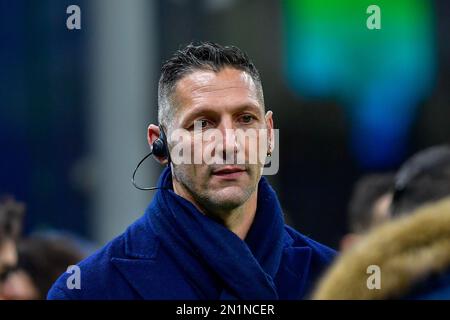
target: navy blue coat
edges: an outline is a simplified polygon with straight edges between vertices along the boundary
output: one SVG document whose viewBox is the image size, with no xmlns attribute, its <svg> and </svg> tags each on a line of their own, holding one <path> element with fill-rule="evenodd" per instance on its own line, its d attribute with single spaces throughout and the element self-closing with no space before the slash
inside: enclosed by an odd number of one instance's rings
<svg viewBox="0 0 450 320">
<path fill-rule="evenodd" d="M 69 274 L 63 274 L 57 281 L 48 293 L 48 299 L 191 299 L 198 299 L 194 290 L 182 275 L 183 273 L 160 247 L 148 221 L 144 215 L 126 230 L 123 234 L 113 240 L 103 248 L 79 264 L 81 271 L 81 289 L 68 289 L 66 283 Z M 280 288 L 280 291 L 291 292 L 292 295 L 280 298 L 295 298 L 297 293 L 299 298 L 303 297 L 315 279 L 331 261 L 334 255 L 334 251 L 302 235 L 286 225 L 285 240 L 284 238 L 285 252 L 283 258 L 282 267 L 292 271 L 288 274 L 291 280 L 283 283 L 291 283 L 292 288 Z"/>
<path fill-rule="evenodd" d="M 218 299 L 222 297 L 209 288 L 218 285 L 205 279 L 214 279 L 200 269 L 204 266 L 196 261 L 186 261 L 184 255 L 181 264 L 178 260 L 182 254 L 171 255 L 170 250 L 174 244 L 162 245 L 167 232 L 157 233 L 157 225 L 152 218 L 166 215 L 169 210 L 162 209 L 163 197 L 168 197 L 171 202 L 180 202 L 187 210 L 177 207 L 177 220 L 183 219 L 182 211 L 196 211 L 190 203 L 173 193 L 164 192 L 160 190 L 143 216 L 134 223 L 122 234 L 110 242 L 103 248 L 78 264 L 80 268 L 81 288 L 68 289 L 67 281 L 71 274 L 65 273 L 56 282 L 48 293 L 48 299 L 149 299 L 180 300 L 203 299 L 187 274 L 188 270 L 202 283 L 204 291 L 210 292 L 208 299 Z M 288 226 L 281 219 L 277 243 L 269 242 L 269 249 L 278 247 L 279 256 L 274 276 L 268 283 L 274 285 L 278 299 L 298 299 L 306 296 L 317 278 L 330 263 L 335 254 L 333 250 L 310 239 Z M 222 248 L 226 250 L 226 244 L 234 242 L 243 256 L 237 256 L 237 268 L 250 260 L 244 255 L 250 251 L 242 250 L 241 241 L 232 233 L 203 215 L 190 212 L 195 216 L 186 216 L 183 225 L 187 224 L 196 217 L 195 223 L 207 223 L 199 230 L 210 230 L 216 228 L 220 235 L 218 242 L 225 243 Z M 260 184 L 260 208 L 269 208 L 266 213 L 261 212 L 256 216 L 270 218 L 276 214 L 271 211 L 280 211 L 275 194 L 263 178 Z M 264 238 L 268 236 L 276 220 L 272 224 L 265 221 L 253 222 L 263 230 L 253 235 L 257 243 L 264 243 Z M 253 273 L 247 274 L 248 286 L 239 284 L 244 293 L 248 289 L 247 297 L 252 297 L 251 284 L 259 281 L 252 278 Z M 227 254 L 222 249 L 212 253 L 219 261 Z M 185 247 L 189 237 L 184 236 L 181 240 L 181 247 Z M 235 281 L 246 283 L 238 277 Z M 190 237 L 200 233 L 196 230 Z M 211 239 L 214 235 L 210 233 L 207 239 Z M 168 223 L 171 229 L 175 222 Z M 234 257 L 233 248 L 229 257 Z M 268 262 L 272 259 L 269 251 Z M 166 172 L 167 177 L 171 173 Z M 236 276 L 234 272 L 230 276 Z"/>
</svg>

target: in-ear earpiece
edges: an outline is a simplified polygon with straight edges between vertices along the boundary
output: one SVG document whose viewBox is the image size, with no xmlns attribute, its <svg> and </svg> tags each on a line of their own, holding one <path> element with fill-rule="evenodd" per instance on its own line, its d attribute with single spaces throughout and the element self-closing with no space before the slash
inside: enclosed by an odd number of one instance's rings
<svg viewBox="0 0 450 320">
<path fill-rule="evenodd" d="M 160 124 L 159 129 L 160 127 L 160 134 L 159 138 L 154 141 L 152 145 L 152 154 L 157 157 L 164 158 L 169 158 L 168 155 L 169 155 L 167 145 L 167 141 L 165 133 L 163 128 Z"/>
<path fill-rule="evenodd" d="M 164 141 L 160 138 L 159 138 L 155 140 L 152 145 L 152 154 L 157 157 L 165 158 L 166 156 L 166 149 Z"/>
</svg>

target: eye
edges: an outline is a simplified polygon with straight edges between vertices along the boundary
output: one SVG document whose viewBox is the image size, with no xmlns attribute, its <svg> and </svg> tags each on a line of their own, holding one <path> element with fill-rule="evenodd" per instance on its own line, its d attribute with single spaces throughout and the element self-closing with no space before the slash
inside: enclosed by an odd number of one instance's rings
<svg viewBox="0 0 450 320">
<path fill-rule="evenodd" d="M 243 123 L 248 124 L 252 122 L 252 121 L 256 119 L 253 115 L 247 114 L 244 115 L 240 118 Z"/>
<path fill-rule="evenodd" d="M 198 119 L 200 120 L 195 120 L 193 126 L 192 124 L 191 129 L 195 129 L 196 126 L 200 126 L 201 129 L 205 129 L 211 126 L 211 122 L 209 120 L 205 119 Z"/>
</svg>

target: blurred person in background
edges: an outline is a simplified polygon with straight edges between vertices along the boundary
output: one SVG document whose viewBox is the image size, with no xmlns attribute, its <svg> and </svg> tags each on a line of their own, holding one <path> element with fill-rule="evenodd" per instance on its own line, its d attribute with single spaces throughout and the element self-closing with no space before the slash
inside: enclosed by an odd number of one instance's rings
<svg viewBox="0 0 450 320">
<path fill-rule="evenodd" d="M 18 258 L 17 255 L 17 249 L 16 244 L 21 232 L 23 219 L 25 211 L 25 206 L 23 203 L 17 202 L 11 197 L 4 197 L 0 202 L 0 299 L 3 298 L 1 293 L 4 281 L 12 270 L 16 267 Z"/>
<path fill-rule="evenodd" d="M 446 145 L 441 145 L 428 148 L 418 153 L 405 162 L 396 175 L 395 179 L 394 192 L 390 210 L 392 216 L 398 216 L 409 212 L 427 203 L 436 201 L 450 195 L 450 146 Z"/>
<path fill-rule="evenodd" d="M 390 220 L 390 206 L 392 198 L 392 192 L 394 184 L 394 173 L 384 173 L 382 174 L 373 174 L 365 175 L 356 182 L 349 202 L 348 215 L 349 226 L 350 232 L 343 237 L 340 244 L 341 250 L 345 250 L 350 248 L 366 233 L 372 228 Z"/>
<path fill-rule="evenodd" d="M 393 200 L 390 209 L 393 221 L 376 228 L 351 249 L 340 257 L 320 282 L 313 296 L 314 299 L 450 299 L 450 146 L 435 146 L 418 153 L 408 160 L 400 169 L 395 177 Z M 369 289 L 368 278 L 371 274 L 367 269 L 372 265 L 380 268 L 380 287 Z"/>
<path fill-rule="evenodd" d="M 321 272 L 331 261 L 335 254 L 333 250 L 312 240 L 286 225 L 276 193 L 261 174 L 264 161 L 254 164 L 247 160 L 244 165 L 228 164 L 185 163 L 177 164 L 172 161 L 175 141 L 170 139 L 173 131 L 182 129 L 195 136 L 194 124 L 200 124 L 201 132 L 219 128 L 222 134 L 229 130 L 263 130 L 268 139 L 262 146 L 264 156 L 272 154 L 274 129 L 272 112 L 265 110 L 262 86 L 259 73 L 246 54 L 236 47 L 203 42 L 189 45 L 178 51 L 163 65 L 159 85 L 159 125 L 150 124 L 147 138 L 157 160 L 162 164 L 168 165 L 160 177 L 156 194 L 144 215 L 121 235 L 108 244 L 102 249 L 79 264 L 81 271 L 81 289 L 71 290 L 66 287 L 67 273 L 59 278 L 48 294 L 48 299 L 234 299 L 249 300 L 300 299 L 305 295 Z M 247 158 L 251 149 L 227 137 L 223 144 L 195 140 L 187 142 L 191 156 L 194 148 L 211 148 L 217 156 L 226 160 L 230 150 L 235 155 L 242 148 Z"/>
<path fill-rule="evenodd" d="M 5 279 L 1 291 L 2 299 L 11 300 L 40 300 L 45 299 L 51 286 L 61 274 L 66 271 L 69 266 L 74 265 L 83 259 L 86 255 L 76 240 L 65 235 L 36 234 L 22 240 L 18 244 L 18 262 L 15 268 L 11 270 Z"/>
</svg>

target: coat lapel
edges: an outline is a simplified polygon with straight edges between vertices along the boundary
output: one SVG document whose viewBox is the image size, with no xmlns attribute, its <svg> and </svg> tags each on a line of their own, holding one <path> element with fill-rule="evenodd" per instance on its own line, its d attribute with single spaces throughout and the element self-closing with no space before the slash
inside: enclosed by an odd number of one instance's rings
<svg viewBox="0 0 450 320">
<path fill-rule="evenodd" d="M 181 276 L 179 271 L 174 270 L 174 265 L 168 261 L 159 253 L 159 242 L 154 233 L 150 225 L 147 215 L 144 215 L 126 231 L 125 238 L 125 256 L 120 255 L 111 258 L 111 262 L 123 276 L 132 288 L 144 299 L 176 299 L 181 297 L 186 299 L 195 298 L 195 294 L 185 281 Z"/>
<path fill-rule="evenodd" d="M 284 251 L 281 263 L 275 279 L 280 299 L 284 300 L 301 299 L 307 288 L 307 280 L 310 269 L 312 249 L 308 247 L 286 247 Z"/>
<path fill-rule="evenodd" d="M 309 277 L 312 253 L 312 249 L 308 246 L 295 246 L 295 241 L 285 229 L 284 234 L 284 241 L 285 245 L 279 269 L 275 278 L 275 281 L 280 299 L 285 300 L 299 299 L 303 297 L 308 286 L 307 280 Z"/>
<path fill-rule="evenodd" d="M 171 272 L 170 264 L 165 263 L 161 263 L 156 260 L 139 260 L 130 259 L 112 258 L 111 261 L 124 277 L 133 289 L 145 300 L 156 300 L 193 299 L 197 298 L 195 294 L 180 276 L 180 272 Z"/>
</svg>

